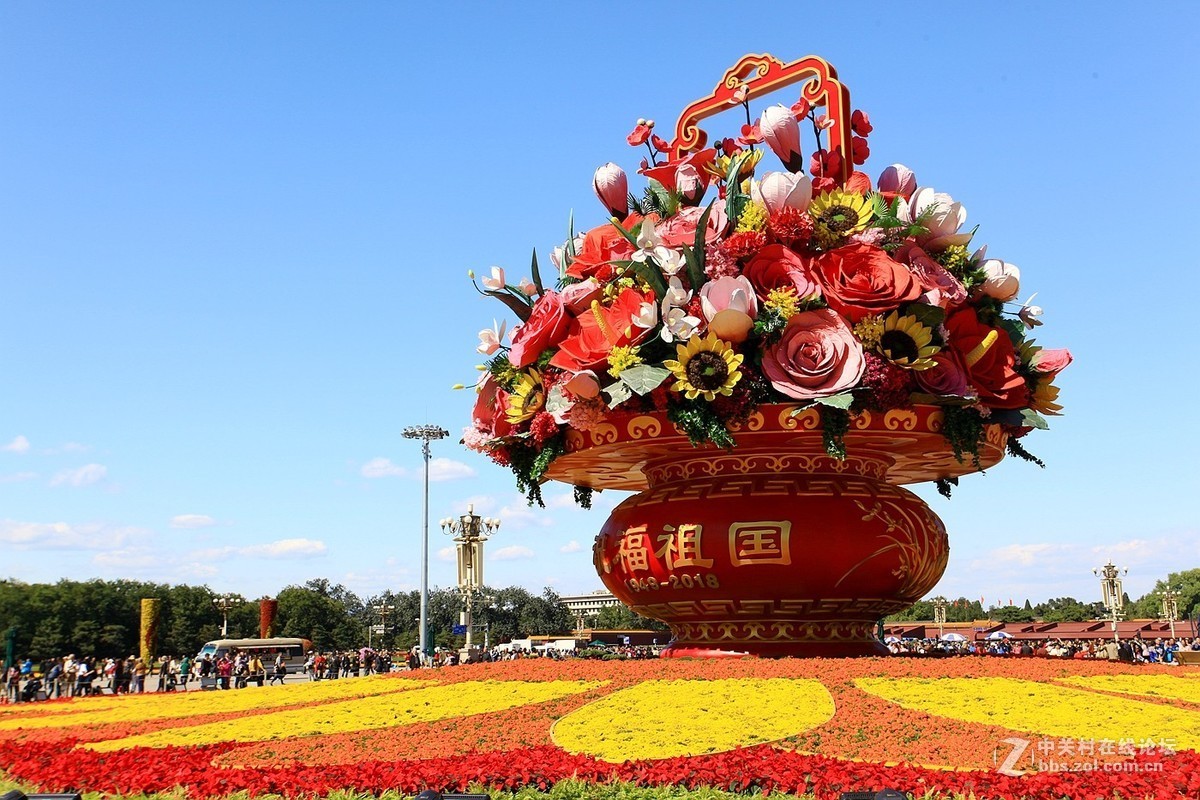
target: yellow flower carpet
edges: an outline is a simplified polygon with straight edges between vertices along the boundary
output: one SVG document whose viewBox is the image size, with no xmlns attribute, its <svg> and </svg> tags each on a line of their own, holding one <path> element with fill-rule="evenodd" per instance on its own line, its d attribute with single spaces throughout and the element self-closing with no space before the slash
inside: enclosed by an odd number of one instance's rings
<svg viewBox="0 0 1200 800">
<path fill-rule="evenodd" d="M 0 708 L 0 767 L 11 779 L 48 791 L 89 790 L 123 794 L 184 789 L 195 799 L 235 793 L 324 794 L 336 789 L 376 793 L 391 789 L 548 786 L 565 779 L 785 791 L 831 797 L 866 786 L 981 797 L 1200 797 L 1200 669 L 1038 659 L 965 657 L 949 659 L 658 661 L 617 662 L 528 660 L 243 690 L 75 699 Z"/>
</svg>

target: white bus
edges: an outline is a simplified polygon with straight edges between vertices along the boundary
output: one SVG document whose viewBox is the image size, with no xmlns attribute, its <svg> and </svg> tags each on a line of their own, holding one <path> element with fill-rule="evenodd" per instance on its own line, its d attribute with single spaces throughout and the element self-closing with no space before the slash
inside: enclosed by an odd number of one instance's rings
<svg viewBox="0 0 1200 800">
<path fill-rule="evenodd" d="M 221 639 L 208 642 L 200 649 L 196 660 L 201 660 L 208 654 L 214 662 L 224 655 L 228 655 L 232 658 L 239 653 L 258 656 L 269 673 L 277 656 L 282 653 L 289 673 L 299 671 L 303 666 L 307 655 L 313 648 L 311 641 L 301 638 L 271 638 L 269 639 Z"/>
</svg>

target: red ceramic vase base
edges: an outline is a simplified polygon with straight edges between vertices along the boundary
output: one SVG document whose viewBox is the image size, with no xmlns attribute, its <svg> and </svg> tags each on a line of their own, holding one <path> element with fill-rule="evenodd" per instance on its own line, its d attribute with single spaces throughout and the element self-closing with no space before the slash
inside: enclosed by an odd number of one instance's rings
<svg viewBox="0 0 1200 800">
<path fill-rule="evenodd" d="M 846 459 L 827 455 L 816 411 L 766 406 L 735 432 L 736 448 L 695 447 L 658 414 L 635 417 L 568 441 L 569 452 L 555 462 L 555 478 L 579 485 L 639 490 L 615 508 L 594 542 L 594 563 L 605 586 L 637 614 L 667 622 L 675 637 L 665 657 L 840 657 L 882 655 L 887 651 L 875 638 L 878 620 L 911 605 L 934 588 L 946 568 L 950 549 L 944 525 L 920 498 L 896 484 L 966 473 L 973 467 L 955 460 L 940 433 L 941 411 L 930 407 L 856 416 L 845 438 Z M 997 425 L 981 451 L 980 465 L 989 466 L 1002 458 L 1004 438 Z"/>
</svg>

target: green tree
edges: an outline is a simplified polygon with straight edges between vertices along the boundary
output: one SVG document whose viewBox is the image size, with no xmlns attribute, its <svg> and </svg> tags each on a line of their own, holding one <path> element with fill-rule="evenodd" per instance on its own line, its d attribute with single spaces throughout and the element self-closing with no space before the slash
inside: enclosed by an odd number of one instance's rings
<svg viewBox="0 0 1200 800">
<path fill-rule="evenodd" d="M 666 631 L 670 628 L 661 621 L 640 616 L 624 605 L 621 604 L 603 607 L 595 617 L 594 627 L 605 630 L 647 629 L 652 630 Z"/>
</svg>

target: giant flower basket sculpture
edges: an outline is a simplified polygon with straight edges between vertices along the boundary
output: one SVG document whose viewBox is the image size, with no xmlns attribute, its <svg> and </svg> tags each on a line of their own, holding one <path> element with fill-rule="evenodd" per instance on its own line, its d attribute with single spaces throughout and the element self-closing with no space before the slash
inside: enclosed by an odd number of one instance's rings
<svg viewBox="0 0 1200 800">
<path fill-rule="evenodd" d="M 1042 350 L 1029 336 L 1042 314 L 1036 306 L 1017 304 L 1019 269 L 970 246 L 965 209 L 949 195 L 919 185 L 912 170 L 893 163 L 874 182 L 854 168 L 866 162 L 871 124 L 827 62 L 813 56 L 786 64 L 768 55 L 749 55 L 729 70 L 711 94 L 684 109 L 670 143 L 657 135 L 653 121 L 638 120 L 627 142 L 648 151 L 639 170 L 647 185 L 640 199 L 629 193 L 626 173 L 612 162 L 597 169 L 593 186 L 611 219 L 554 249 L 555 285 L 544 283 L 535 254 L 530 277 L 513 284 L 498 267 L 476 287 L 510 306 L 520 321 L 507 338 L 504 323 L 481 332 L 479 351 L 489 357 L 464 443 L 512 469 L 531 502 L 539 502 L 544 479 L 568 482 L 586 507 L 594 490 L 613 488 L 638 492 L 615 509 L 594 543 L 594 561 L 604 584 L 637 613 L 669 622 L 675 637 L 664 655 L 862 655 L 885 651 L 873 635 L 877 620 L 914 602 L 934 587 L 948 563 L 947 534 L 936 514 L 901 484 L 934 480 L 946 495 L 960 475 L 994 466 L 1007 452 L 1036 462 L 1018 440 L 1060 410 L 1053 379 L 1071 360 L 1067 350 Z M 710 145 L 699 121 L 738 106 L 746 113 L 738 135 Z M 753 101 L 801 82 L 794 105 L 769 105 L 753 120 Z M 784 170 L 760 171 L 768 150 Z M 812 143 L 805 154 L 801 126 L 811 127 Z"/>
</svg>

